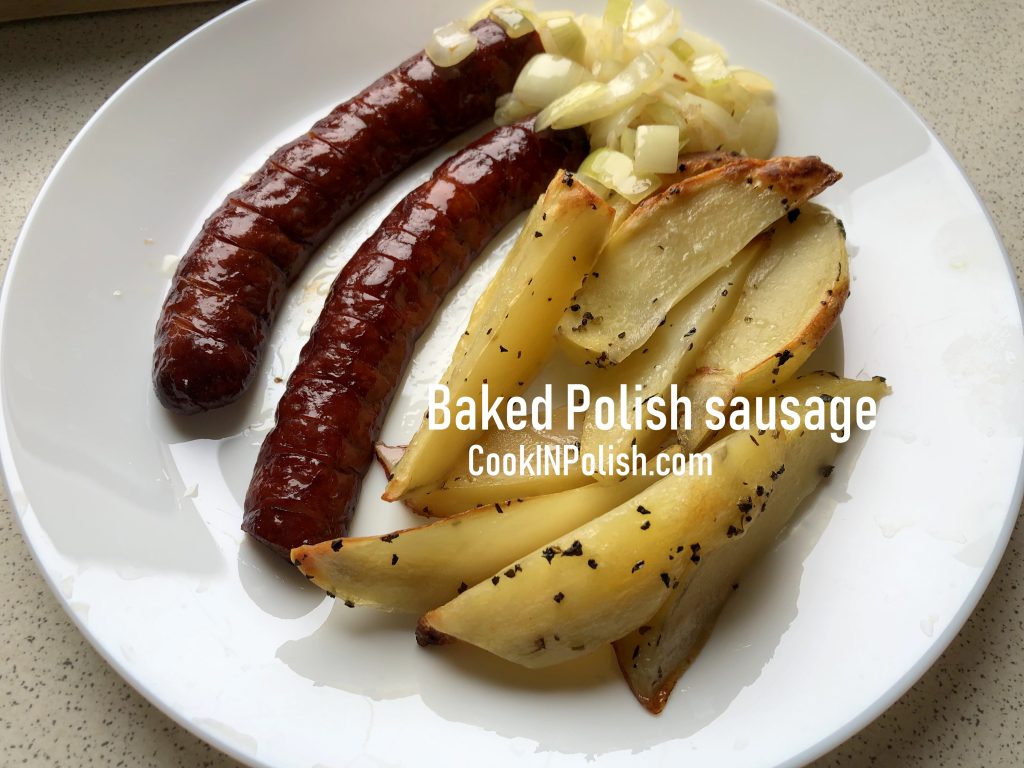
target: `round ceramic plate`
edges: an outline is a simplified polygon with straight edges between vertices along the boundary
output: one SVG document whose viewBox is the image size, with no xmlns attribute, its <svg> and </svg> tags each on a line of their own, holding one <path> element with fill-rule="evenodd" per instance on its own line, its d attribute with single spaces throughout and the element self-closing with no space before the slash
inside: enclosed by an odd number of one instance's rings
<svg viewBox="0 0 1024 768">
<path fill-rule="evenodd" d="M 764 1 L 694 2 L 684 10 L 687 24 L 722 40 L 734 61 L 767 73 L 779 87 L 780 153 L 820 155 L 846 174 L 823 198 L 847 223 L 854 283 L 841 326 L 829 339 L 831 359 L 849 376 L 887 375 L 895 393 L 881 405 L 878 428 L 851 441 L 832 477 L 731 601 L 710 641 L 659 718 L 636 705 L 605 652 L 566 667 L 538 673 L 520 670 L 468 648 L 418 649 L 410 620 L 337 605 L 239 532 L 240 506 L 258 445 L 272 422 L 272 409 L 333 274 L 397 199 L 427 175 L 443 152 L 416 166 L 364 208 L 327 244 L 292 292 L 256 384 L 242 403 L 210 416 L 174 419 L 156 404 L 149 380 L 152 333 L 175 253 L 181 254 L 207 212 L 273 149 L 422 45 L 433 27 L 470 10 L 464 1 L 264 2 L 240 6 L 174 46 L 120 89 L 80 133 L 41 192 L 15 250 L 2 296 L 3 469 L 24 535 L 53 589 L 92 644 L 142 693 L 182 724 L 248 764 L 272 766 L 411 764 L 568 765 L 690 761 L 718 765 L 799 765 L 840 742 L 884 710 L 934 661 L 972 610 L 1000 558 L 1021 498 L 1024 350 L 1016 289 L 992 224 L 959 168 L 911 109 L 868 69 L 814 30 Z M 515 233 L 511 227 L 450 300 L 422 344 L 383 434 L 392 443 L 408 437 L 421 411 L 425 386 L 441 372 L 473 299 Z M 384 532 L 411 520 L 378 500 L 381 480 L 375 468 L 358 507 L 356 533 Z"/>
</svg>

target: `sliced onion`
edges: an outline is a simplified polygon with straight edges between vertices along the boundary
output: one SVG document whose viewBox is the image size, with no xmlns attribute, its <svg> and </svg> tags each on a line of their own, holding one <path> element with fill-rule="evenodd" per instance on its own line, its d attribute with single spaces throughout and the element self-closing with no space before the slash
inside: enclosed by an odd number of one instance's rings
<svg viewBox="0 0 1024 768">
<path fill-rule="evenodd" d="M 695 49 L 682 38 L 678 38 L 667 46 L 677 58 L 683 62 L 689 62 L 695 57 Z"/>
<path fill-rule="evenodd" d="M 734 82 L 744 89 L 748 92 L 757 95 L 766 95 L 774 92 L 774 85 L 771 80 L 759 73 L 747 69 L 736 67 L 730 68 Z"/>
<path fill-rule="evenodd" d="M 508 125 L 536 112 L 536 108 L 517 99 L 511 94 L 506 94 L 498 98 L 494 118 L 496 124 L 501 125 Z"/>
<path fill-rule="evenodd" d="M 777 141 L 778 129 L 778 122 L 776 110 L 759 99 L 755 99 L 739 122 L 740 136 L 739 140 L 740 148 L 752 157 L 764 158 L 769 157 Z"/>
<path fill-rule="evenodd" d="M 639 174 L 671 173 L 676 171 L 679 146 L 679 127 L 675 125 L 643 125 L 636 128 L 634 159 L 634 171 Z"/>
<path fill-rule="evenodd" d="M 632 10 L 627 27 L 627 32 L 641 48 L 646 48 L 656 45 L 666 45 L 677 35 L 679 23 L 679 13 L 663 0 L 648 0 L 644 4 Z"/>
<path fill-rule="evenodd" d="M 635 157 L 637 129 L 631 128 L 625 128 L 621 134 L 620 143 L 620 149 L 625 155 Z"/>
<path fill-rule="evenodd" d="M 501 26 L 509 37 L 515 39 L 530 33 L 535 29 L 533 24 L 522 11 L 514 7 L 500 5 L 490 11 L 489 17 Z"/>
<path fill-rule="evenodd" d="M 433 34 L 425 49 L 427 55 L 438 67 L 451 67 L 462 61 L 474 51 L 477 45 L 477 39 L 470 33 L 468 23 L 464 21 L 448 23 L 434 30 Z"/>
<path fill-rule="evenodd" d="M 476 8 L 467 19 L 470 25 L 482 20 L 491 17 L 491 12 L 498 8 L 509 8 L 520 11 L 525 10 L 532 10 L 533 6 L 533 0 L 489 0 Z"/>
<path fill-rule="evenodd" d="M 623 153 L 606 148 L 601 148 L 593 152 L 584 160 L 579 169 L 580 173 L 596 181 L 621 195 L 632 203 L 636 203 L 643 199 L 660 186 L 660 178 L 653 174 L 635 174 L 633 160 Z"/>
<path fill-rule="evenodd" d="M 547 27 L 554 41 L 556 52 L 578 62 L 583 62 L 586 49 L 586 39 L 580 26 L 572 16 L 567 14 L 558 14 L 543 17 Z"/>
<path fill-rule="evenodd" d="M 695 56 L 711 54 L 716 54 L 725 60 L 727 57 L 726 52 L 722 46 L 715 41 L 693 30 L 685 29 L 680 34 L 680 38 L 693 49 Z"/>
<path fill-rule="evenodd" d="M 607 117 L 596 120 L 590 123 L 588 127 L 588 132 L 592 149 L 605 146 L 615 149 L 619 148 L 622 134 L 638 117 L 650 102 L 652 97 L 643 96 L 639 98 L 630 105 Z"/>
<path fill-rule="evenodd" d="M 632 0 L 608 0 L 603 15 L 603 21 L 609 26 L 622 28 L 626 24 L 632 8 Z"/>
<path fill-rule="evenodd" d="M 568 57 L 547 53 L 534 56 L 525 66 L 518 77 L 513 89 L 513 96 L 523 103 L 532 105 L 536 108 L 544 107 L 568 93 L 580 84 L 593 79 L 589 71 Z"/>
<path fill-rule="evenodd" d="M 725 63 L 723 57 L 717 54 L 704 54 L 696 57 L 693 61 L 691 67 L 694 76 L 700 86 L 706 89 L 712 88 L 731 79 L 732 75 Z"/>
</svg>

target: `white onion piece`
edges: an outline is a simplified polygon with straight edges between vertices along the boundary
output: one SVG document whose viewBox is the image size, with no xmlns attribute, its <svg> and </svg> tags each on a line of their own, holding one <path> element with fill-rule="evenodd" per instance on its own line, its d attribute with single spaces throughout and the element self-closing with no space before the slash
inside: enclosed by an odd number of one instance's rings
<svg viewBox="0 0 1024 768">
<path fill-rule="evenodd" d="M 607 117 L 592 121 L 587 128 L 592 149 L 605 146 L 615 149 L 619 149 L 622 134 L 638 117 L 651 101 L 651 97 L 644 96 L 639 98 L 630 105 Z"/>
<path fill-rule="evenodd" d="M 509 38 L 516 39 L 534 31 L 534 25 L 519 8 L 501 5 L 491 10 L 489 17 L 501 26 Z"/>
<path fill-rule="evenodd" d="M 627 25 L 627 32 L 641 48 L 648 48 L 655 45 L 666 45 L 677 36 L 679 24 L 679 13 L 662 0 L 649 0 L 642 5 L 633 9 Z"/>
<path fill-rule="evenodd" d="M 601 148 L 591 153 L 581 164 L 579 172 L 621 195 L 632 203 L 636 203 L 643 199 L 658 188 L 661 182 L 657 175 L 649 174 L 635 174 L 632 159 L 620 152 L 606 148 Z"/>
<path fill-rule="evenodd" d="M 643 125 L 637 127 L 635 136 L 634 171 L 639 174 L 672 173 L 676 172 L 679 146 L 679 127 L 675 125 Z"/>
<path fill-rule="evenodd" d="M 622 132 L 620 139 L 620 147 L 622 152 L 628 156 L 635 156 L 636 147 L 637 129 L 627 127 Z"/>
<path fill-rule="evenodd" d="M 739 140 L 740 148 L 752 157 L 767 158 L 771 153 L 777 140 L 778 130 L 778 121 L 776 111 L 763 101 L 755 99 L 739 122 L 740 136 Z"/>
<path fill-rule="evenodd" d="M 450 23 L 434 30 L 433 34 L 425 49 L 427 55 L 438 67 L 449 67 L 460 63 L 474 51 L 477 45 L 477 39 L 469 31 L 469 24 L 464 21 Z"/>
<path fill-rule="evenodd" d="M 555 52 L 578 62 L 582 62 L 584 58 L 587 42 L 581 27 L 571 15 L 559 14 L 542 17 L 553 39 L 555 47 Z"/>
<path fill-rule="evenodd" d="M 723 47 L 715 41 L 693 30 L 685 29 L 680 34 L 680 38 L 693 49 L 695 56 L 711 54 L 716 54 L 725 60 L 727 56 Z"/>
<path fill-rule="evenodd" d="M 706 89 L 712 88 L 731 79 L 732 75 L 721 56 L 717 54 L 706 54 L 696 57 L 693 61 L 691 67 L 694 76 L 699 84 Z"/>
<path fill-rule="evenodd" d="M 520 101 L 538 108 L 544 107 L 567 93 L 580 84 L 593 79 L 589 71 L 571 59 L 561 56 L 548 53 L 534 55 L 519 74 L 513 89 L 513 96 Z"/>
<path fill-rule="evenodd" d="M 548 106 L 538 117 L 537 126 L 539 131 L 549 126 L 559 129 L 576 127 L 610 115 L 624 108 L 637 98 L 645 94 L 649 88 L 657 83 L 661 71 L 656 61 L 646 52 L 635 58 L 625 69 L 605 84 L 593 83 L 583 83 Z"/>
<path fill-rule="evenodd" d="M 505 94 L 497 99 L 494 120 L 497 125 L 508 125 L 536 112 L 536 107 L 526 104 L 515 98 L 513 94 Z"/>
<path fill-rule="evenodd" d="M 774 93 L 774 85 L 771 80 L 759 73 L 747 69 L 736 67 L 729 68 L 734 82 L 751 94 L 760 95 L 767 95 Z"/>
</svg>

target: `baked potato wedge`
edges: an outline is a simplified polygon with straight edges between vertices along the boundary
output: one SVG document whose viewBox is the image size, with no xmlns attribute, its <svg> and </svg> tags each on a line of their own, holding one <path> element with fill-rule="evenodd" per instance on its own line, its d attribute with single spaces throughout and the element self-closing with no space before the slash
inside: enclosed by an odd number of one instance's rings
<svg viewBox="0 0 1024 768">
<path fill-rule="evenodd" d="M 694 413 L 704 414 L 709 398 L 719 397 L 728 402 L 734 395 L 756 396 L 791 378 L 824 338 L 839 317 L 849 292 L 849 270 L 843 225 L 826 209 L 811 203 L 795 210 L 776 224 L 770 246 L 750 272 L 731 317 L 709 341 L 696 362 L 696 371 L 687 382 L 684 394 L 690 397 Z M 705 418 L 694 418 L 690 430 L 680 430 L 680 443 L 686 451 L 702 444 L 709 434 Z"/>
<path fill-rule="evenodd" d="M 684 575 L 678 588 L 655 615 L 629 634 L 613 644 L 619 665 L 627 682 L 639 702 L 653 714 L 662 711 L 675 684 L 692 662 L 709 636 L 720 612 L 751 563 L 772 546 L 801 503 L 830 472 L 841 444 L 832 441 L 827 430 L 803 434 L 784 433 L 781 439 L 793 444 L 787 452 L 785 473 L 777 479 L 771 491 L 755 489 L 754 499 L 767 499 L 766 506 L 746 528 L 743 534 L 716 550 L 692 552 L 691 558 L 698 566 Z M 818 373 L 797 379 L 774 393 L 798 396 L 803 401 L 812 395 L 858 398 L 866 395 L 880 401 L 889 391 L 883 380 L 855 381 Z"/>
<path fill-rule="evenodd" d="M 614 485 L 600 486 L 596 484 L 539 497 L 473 509 L 424 526 L 378 536 L 339 539 L 293 549 L 291 558 L 301 571 L 317 585 L 351 605 L 368 605 L 389 611 L 422 613 L 447 602 L 469 587 L 504 570 L 503 579 L 517 575 L 513 561 L 558 536 L 589 521 L 621 503 L 655 481 L 653 477 L 630 477 Z"/>
<path fill-rule="evenodd" d="M 463 640 L 526 667 L 543 667 L 563 662 L 595 649 L 645 624 L 684 583 L 701 559 L 741 539 L 791 473 L 799 477 L 821 470 L 825 463 L 819 456 L 820 437 L 831 442 L 830 432 L 800 427 L 763 434 L 756 429 L 732 433 L 710 447 L 714 470 L 710 475 L 674 475 L 661 479 L 621 505 L 512 563 L 505 573 L 498 573 L 424 616 L 416 631 L 421 645 Z M 865 384 L 865 393 L 877 396 L 884 384 Z M 805 415 L 809 409 L 801 405 L 796 410 Z"/>
<path fill-rule="evenodd" d="M 704 345 L 730 316 L 751 267 L 767 245 L 769 239 L 762 234 L 746 246 L 729 265 L 717 271 L 669 311 L 665 323 L 656 330 L 640 350 L 626 358 L 621 364 L 601 370 L 592 385 L 595 402 L 598 396 L 618 397 L 623 385 L 627 387 L 630 395 L 644 401 L 654 397 L 669 398 L 671 384 L 683 384 L 694 370 L 696 361 Z M 654 431 L 644 427 L 626 426 L 619 419 L 608 429 L 599 428 L 593 407 L 586 415 L 581 438 L 581 454 L 597 454 L 602 446 L 605 452 L 628 453 L 634 443 L 638 450 L 646 454 L 653 453 L 666 438 L 666 430 Z M 615 481 L 615 476 L 595 475 L 599 482 Z"/>
<path fill-rule="evenodd" d="M 448 386 L 452 404 L 464 396 L 480 404 L 483 385 L 487 386 L 491 400 L 523 393 L 554 349 L 554 327 L 573 293 L 589 273 L 614 219 L 614 210 L 584 185 L 574 183 L 572 174 L 560 171 L 529 215 L 521 234 L 474 309 L 468 327 L 457 346 L 450 365 L 442 380 Z M 430 430 L 424 421 L 397 466 L 383 497 L 388 500 L 397 500 L 414 490 L 438 486 L 480 432 L 454 428 Z"/>
<path fill-rule="evenodd" d="M 558 336 L 570 359 L 602 365 L 619 363 L 649 338 L 670 309 L 714 272 L 730 263 L 733 257 L 762 230 L 839 179 L 841 175 L 816 157 L 780 157 L 767 160 L 741 158 L 683 181 L 646 200 L 614 231 L 593 269 L 593 274 L 576 294 L 558 324 Z"/>
</svg>

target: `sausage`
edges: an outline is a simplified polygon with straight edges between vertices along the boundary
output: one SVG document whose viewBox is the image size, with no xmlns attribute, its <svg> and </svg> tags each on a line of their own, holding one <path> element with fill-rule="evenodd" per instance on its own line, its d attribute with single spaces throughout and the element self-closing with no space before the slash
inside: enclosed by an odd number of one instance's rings
<svg viewBox="0 0 1024 768">
<path fill-rule="evenodd" d="M 344 218 L 399 171 L 492 113 L 496 98 L 510 90 L 519 71 L 543 47 L 535 31 L 513 40 L 493 21 L 485 20 L 471 28 L 479 43 L 473 53 L 454 67 L 437 67 L 422 51 L 322 118 L 305 135 L 278 149 L 256 173 L 209 217 L 179 264 L 157 325 L 153 377 L 156 394 L 165 408 L 185 415 L 228 405 L 240 396 L 253 379 L 265 345 L 267 333 L 285 290 L 315 250 Z"/>
<path fill-rule="evenodd" d="M 369 466 L 379 429 L 417 340 L 448 291 L 483 248 L 517 214 L 534 203 L 559 168 L 576 167 L 585 154 L 587 143 L 582 131 L 534 133 L 531 121 L 495 130 L 442 164 L 429 180 L 400 202 L 339 273 L 278 405 L 275 425 L 262 444 L 245 502 L 243 529 L 286 557 L 292 547 L 339 537 L 346 532 L 363 475 Z"/>
</svg>

